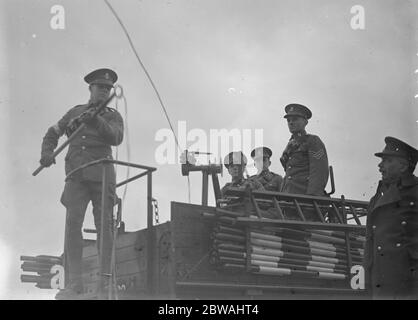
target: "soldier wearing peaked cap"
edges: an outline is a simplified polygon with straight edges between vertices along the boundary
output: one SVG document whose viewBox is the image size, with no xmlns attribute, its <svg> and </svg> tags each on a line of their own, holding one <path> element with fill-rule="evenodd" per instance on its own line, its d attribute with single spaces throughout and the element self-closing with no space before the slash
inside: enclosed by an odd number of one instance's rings
<svg viewBox="0 0 418 320">
<path fill-rule="evenodd" d="M 69 136 L 76 130 L 81 123 L 85 123 L 84 129 L 70 142 L 68 152 L 65 158 L 65 170 L 66 174 L 83 165 L 92 161 L 104 158 L 112 159 L 112 152 L 111 147 L 121 144 L 123 137 L 123 120 L 119 112 L 106 106 L 96 117 L 92 117 L 96 107 L 102 102 L 108 99 L 112 88 L 118 77 L 114 71 L 109 69 L 98 69 L 85 76 L 84 80 L 89 84 L 90 100 L 85 104 L 78 105 L 72 108 L 54 125 L 49 128 L 43 139 L 40 163 L 47 168 L 56 162 L 52 155 L 58 143 L 59 138 L 65 134 Z M 109 226 L 101 236 L 101 222 L 102 166 L 98 165 L 85 168 L 67 177 L 64 190 L 61 199 L 62 204 L 66 207 L 66 225 L 65 248 L 66 271 L 68 271 L 69 279 L 66 284 L 66 288 L 58 294 L 57 298 L 68 298 L 83 291 L 81 278 L 82 272 L 82 258 L 83 240 L 81 231 L 87 206 L 92 201 L 95 226 L 98 233 L 97 240 L 102 236 L 104 241 L 103 250 L 99 249 L 100 254 L 105 257 L 105 272 L 110 273 L 110 268 L 113 209 L 115 198 L 115 173 L 113 165 L 107 163 L 106 168 L 109 183 L 106 187 L 109 197 L 105 211 L 105 216 L 108 221 L 105 225 Z"/>
<path fill-rule="evenodd" d="M 418 178 L 413 174 L 418 160 L 418 150 L 402 141 L 392 137 L 386 137 L 384 151 L 374 154 L 381 159 L 378 166 L 382 176 L 375 194 L 370 201 L 368 211 L 366 227 L 366 239 L 364 264 L 366 273 L 366 284 L 374 299 L 418 299 Z"/>
<path fill-rule="evenodd" d="M 282 188 L 282 192 L 299 194 L 305 194 L 321 196 L 325 195 L 325 189 L 328 179 L 329 174 L 327 153 L 324 144 L 318 136 L 306 133 L 305 128 L 309 120 L 312 116 L 312 112 L 305 106 L 298 104 L 290 104 L 285 107 L 286 116 L 284 116 L 287 120 L 290 133 L 293 134 L 280 159 L 285 171 L 285 175 Z"/>
<path fill-rule="evenodd" d="M 247 163 L 247 159 L 245 155 L 241 152 L 231 152 L 226 156 L 224 160 L 224 164 L 228 171 L 231 176 L 231 182 L 226 184 L 221 190 L 222 197 L 225 197 L 225 193 L 230 187 L 237 188 L 241 188 L 245 189 L 249 185 L 253 189 L 264 190 L 263 186 L 257 181 L 247 180 L 249 179 L 244 179 L 244 174 L 246 167 Z"/>
<path fill-rule="evenodd" d="M 270 159 L 272 155 L 271 149 L 266 147 L 261 147 L 253 149 L 250 156 L 254 159 L 254 164 L 257 169 L 257 174 L 249 178 L 255 180 L 261 183 L 266 191 L 271 191 L 280 192 L 283 180 L 282 176 L 279 175 L 269 170 L 271 163 Z"/>
</svg>

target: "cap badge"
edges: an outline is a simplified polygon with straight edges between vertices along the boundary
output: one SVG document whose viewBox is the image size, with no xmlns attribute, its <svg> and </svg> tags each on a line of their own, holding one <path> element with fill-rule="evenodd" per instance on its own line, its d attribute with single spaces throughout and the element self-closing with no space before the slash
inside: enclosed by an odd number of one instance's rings
<svg viewBox="0 0 418 320">
<path fill-rule="evenodd" d="M 110 77 L 109 73 L 105 73 L 104 78 L 105 76 L 105 79 L 109 80 L 110 78 Z"/>
</svg>

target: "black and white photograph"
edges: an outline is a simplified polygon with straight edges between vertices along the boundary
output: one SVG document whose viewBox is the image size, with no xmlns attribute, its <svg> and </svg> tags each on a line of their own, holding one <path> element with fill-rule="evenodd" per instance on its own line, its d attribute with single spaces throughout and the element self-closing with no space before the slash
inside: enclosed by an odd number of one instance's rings
<svg viewBox="0 0 418 320">
<path fill-rule="evenodd" d="M 262 309 L 257 300 L 418 300 L 418 181 L 416 167 L 418 157 L 418 0 L 0 0 L 0 140 L 3 152 L 0 158 L 0 211 L 0 300 L 154 300 L 153 316 L 243 315 L 256 316 Z M 182 300 L 202 301 L 199 307 L 183 307 Z"/>
</svg>

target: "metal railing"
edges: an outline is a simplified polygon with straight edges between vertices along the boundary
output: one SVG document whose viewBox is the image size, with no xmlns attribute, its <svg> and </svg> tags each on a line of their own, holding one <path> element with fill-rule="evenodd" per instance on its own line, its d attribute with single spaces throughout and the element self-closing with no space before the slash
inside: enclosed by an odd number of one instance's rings
<svg viewBox="0 0 418 320">
<path fill-rule="evenodd" d="M 352 254 L 353 250 L 351 246 L 353 238 L 364 238 L 365 230 L 365 226 L 361 225 L 360 218 L 367 215 L 368 202 L 347 199 L 343 196 L 336 198 L 306 195 L 275 192 L 267 191 L 253 191 L 250 189 L 245 190 L 237 188 L 231 188 L 225 192 L 225 196 L 237 200 L 216 210 L 218 216 L 222 216 L 237 227 L 252 228 L 279 228 L 301 230 L 314 233 L 321 229 L 324 232 L 339 234 L 344 240 L 345 245 L 347 274 L 349 275 L 353 262 Z M 244 207 L 236 206 L 246 199 L 248 206 Z M 349 224 L 348 220 L 354 220 L 355 224 Z M 247 252 L 248 257 L 251 253 Z"/>
<path fill-rule="evenodd" d="M 66 178 L 83 169 L 96 165 L 102 165 L 102 191 L 101 214 L 101 233 L 100 240 L 99 238 L 101 251 L 103 252 L 103 238 L 105 227 L 105 223 L 109 220 L 104 218 L 104 214 L 108 198 L 107 200 L 108 191 L 106 187 L 108 180 L 106 167 L 110 164 L 113 164 L 130 167 L 141 169 L 146 171 L 116 184 L 116 188 L 117 188 L 145 176 L 147 177 L 147 275 L 148 273 L 147 282 L 147 291 L 152 294 L 154 286 L 154 277 L 155 263 L 153 254 L 153 249 L 155 241 L 155 233 L 153 228 L 152 191 L 152 173 L 157 170 L 156 168 L 122 161 L 104 158 L 98 160 L 92 161 L 81 166 L 73 170 L 67 174 Z M 104 255 L 100 254 L 100 271 L 99 292 L 103 294 L 105 276 L 109 276 L 104 273 L 104 267 L 105 261 Z"/>
</svg>

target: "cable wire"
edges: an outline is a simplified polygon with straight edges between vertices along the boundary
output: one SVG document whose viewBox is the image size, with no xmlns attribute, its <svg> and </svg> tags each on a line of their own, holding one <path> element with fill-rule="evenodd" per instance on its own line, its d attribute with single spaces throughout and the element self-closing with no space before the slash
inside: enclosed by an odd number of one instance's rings
<svg viewBox="0 0 418 320">
<path fill-rule="evenodd" d="M 177 147 L 180 152 L 183 152 L 179 144 L 178 139 L 175 132 L 164 104 L 160 95 L 150 75 L 144 65 L 135 47 L 127 30 L 119 16 L 112 6 L 108 0 L 104 0 L 105 3 L 111 11 L 122 28 L 124 33 L 127 38 L 131 48 L 137 59 L 141 67 L 148 79 L 155 93 L 162 108 L 171 130 L 174 136 Z M 191 203 L 190 190 L 190 181 L 188 177 L 188 193 L 189 203 Z M 125 188 L 123 198 L 126 194 L 126 188 Z"/>
<path fill-rule="evenodd" d="M 122 28 L 129 42 L 130 46 L 136 57 L 142 69 L 146 75 L 151 84 L 151 85 L 155 92 L 162 108 L 166 118 L 173 133 L 177 146 L 180 151 L 183 151 L 180 147 L 179 143 L 171 122 L 164 104 L 160 95 L 150 75 L 144 65 L 138 54 L 126 28 L 117 13 L 109 2 L 108 0 L 104 0 L 104 1 L 109 8 L 110 9 Z"/>
</svg>

